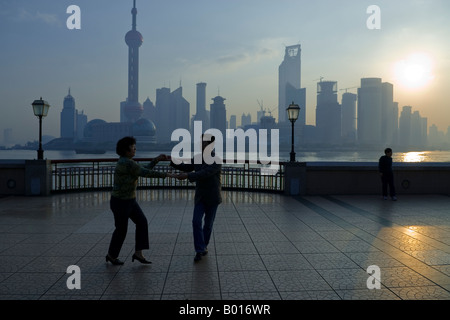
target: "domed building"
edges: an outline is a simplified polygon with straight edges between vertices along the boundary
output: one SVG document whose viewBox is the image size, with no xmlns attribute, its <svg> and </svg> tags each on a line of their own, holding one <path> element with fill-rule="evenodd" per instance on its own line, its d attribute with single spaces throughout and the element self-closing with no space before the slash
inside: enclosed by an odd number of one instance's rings
<svg viewBox="0 0 450 320">
<path fill-rule="evenodd" d="M 136 122 L 132 124 L 132 134 L 140 144 L 143 143 L 148 144 L 152 144 L 156 143 L 156 137 L 155 139 L 156 131 L 156 127 L 154 123 L 150 120 L 145 118 L 141 118 L 136 121 Z"/>
<path fill-rule="evenodd" d="M 94 139 L 94 135 L 96 127 L 101 126 L 106 124 L 107 122 L 101 119 L 96 119 L 89 121 L 86 125 L 84 129 L 83 136 L 84 140 L 89 140 Z"/>
<path fill-rule="evenodd" d="M 88 122 L 85 127 L 84 132 L 84 138 L 80 142 L 90 146 L 102 146 L 103 148 L 114 149 L 117 141 L 126 136 L 134 136 L 141 147 L 152 145 L 156 143 L 156 126 L 152 121 L 145 118 L 141 118 L 132 123 L 130 122 L 125 123 L 119 122 L 107 122 L 101 119 L 95 119 Z"/>
</svg>

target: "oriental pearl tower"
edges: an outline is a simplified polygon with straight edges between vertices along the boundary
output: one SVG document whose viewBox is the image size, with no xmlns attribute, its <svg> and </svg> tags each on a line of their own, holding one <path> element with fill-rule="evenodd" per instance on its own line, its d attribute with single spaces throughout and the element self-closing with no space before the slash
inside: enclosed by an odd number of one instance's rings
<svg viewBox="0 0 450 320">
<path fill-rule="evenodd" d="M 139 48 L 143 42 L 143 38 L 140 32 L 136 31 L 136 19 L 137 13 L 136 4 L 136 0 L 133 0 L 133 7 L 131 11 L 132 15 L 132 29 L 125 35 L 125 42 L 129 48 L 128 69 L 128 96 L 127 101 L 123 103 L 123 113 L 124 119 L 121 119 L 121 122 L 135 122 L 143 115 L 143 107 L 139 102 L 138 88 L 139 82 Z"/>
</svg>

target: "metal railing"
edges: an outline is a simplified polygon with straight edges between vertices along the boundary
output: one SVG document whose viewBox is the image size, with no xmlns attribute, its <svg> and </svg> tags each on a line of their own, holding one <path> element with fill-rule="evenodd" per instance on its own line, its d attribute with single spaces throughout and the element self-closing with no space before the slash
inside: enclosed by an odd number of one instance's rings
<svg viewBox="0 0 450 320">
<path fill-rule="evenodd" d="M 91 190 L 106 189 L 111 189 L 114 182 L 114 170 L 117 159 L 73 159 L 69 160 L 52 160 L 52 192 L 61 192 Z M 240 190 L 276 192 L 282 192 L 284 189 L 284 162 L 277 165 L 278 170 L 274 170 L 271 174 L 264 174 L 261 172 L 266 172 L 267 166 L 260 163 L 251 163 L 248 160 L 244 163 L 227 163 L 222 165 L 222 189 Z M 139 178 L 138 183 L 138 188 L 191 188 L 195 186 L 187 180 L 182 181 L 172 178 L 160 179 L 162 178 Z M 159 164 L 153 169 L 162 172 L 179 172 L 166 164 L 162 165 Z M 152 161 L 152 158 L 141 158 L 133 160 L 140 163 Z"/>
</svg>

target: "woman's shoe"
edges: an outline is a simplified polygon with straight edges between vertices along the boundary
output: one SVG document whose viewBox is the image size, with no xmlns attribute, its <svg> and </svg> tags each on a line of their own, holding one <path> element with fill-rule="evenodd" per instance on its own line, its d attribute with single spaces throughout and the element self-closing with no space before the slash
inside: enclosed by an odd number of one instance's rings
<svg viewBox="0 0 450 320">
<path fill-rule="evenodd" d="M 143 257 L 140 257 L 135 254 L 134 253 L 132 257 L 132 261 L 133 263 L 135 259 L 139 261 L 140 263 L 147 264 L 151 264 L 152 262 L 147 260 Z"/>
<path fill-rule="evenodd" d="M 106 255 L 106 262 L 110 262 L 114 265 L 123 265 L 124 263 L 124 262 L 117 258 L 114 259 L 112 258 L 108 255 Z"/>
</svg>

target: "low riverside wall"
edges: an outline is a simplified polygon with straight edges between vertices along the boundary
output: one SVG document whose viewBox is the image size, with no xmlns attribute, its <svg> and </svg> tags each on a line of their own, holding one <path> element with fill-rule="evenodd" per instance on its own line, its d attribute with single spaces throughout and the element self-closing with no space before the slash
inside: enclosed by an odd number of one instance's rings
<svg viewBox="0 0 450 320">
<path fill-rule="evenodd" d="M 46 196 L 51 194 L 51 175 L 52 169 L 50 160 L 0 160 L 0 195 L 15 195 L 38 196 Z"/>
<path fill-rule="evenodd" d="M 378 162 L 316 162 L 306 163 L 296 162 L 296 163 L 285 163 L 285 184 L 284 193 L 288 195 L 319 195 L 342 194 L 381 194 L 381 180 L 378 171 Z M 397 194 L 443 194 L 450 195 L 450 163 L 394 163 L 393 167 L 394 171 L 394 183 L 396 188 Z"/>
<path fill-rule="evenodd" d="M 381 194 L 381 181 L 378 171 L 378 163 L 372 162 L 285 162 L 284 167 L 284 179 L 283 192 L 287 195 L 324 195 L 353 194 L 357 195 L 364 194 Z M 0 195 L 9 195 L 46 196 L 52 193 L 52 165 L 50 160 L 0 160 Z M 450 163 L 394 163 L 394 182 L 398 194 L 441 194 L 450 195 Z"/>
</svg>

